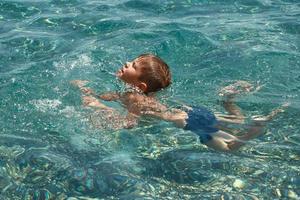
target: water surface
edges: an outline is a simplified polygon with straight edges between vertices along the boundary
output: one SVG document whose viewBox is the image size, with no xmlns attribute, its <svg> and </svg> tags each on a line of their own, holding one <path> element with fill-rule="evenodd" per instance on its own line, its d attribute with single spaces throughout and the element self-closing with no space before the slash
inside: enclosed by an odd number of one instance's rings
<svg viewBox="0 0 300 200">
<path fill-rule="evenodd" d="M 69 0 L 36 1 L 30 0 L 1 0 L 0 5 L 0 154 L 0 199 L 73 199 L 97 198 L 102 199 L 296 199 L 300 197 L 300 123 L 299 119 L 300 99 L 300 3 L 296 0 L 218 0 L 208 1 L 192 0 L 160 1 L 118 0 Z M 82 107 L 80 92 L 69 84 L 69 80 L 80 79 L 91 81 L 89 85 L 98 92 L 120 90 L 125 87 L 115 78 L 114 73 L 124 62 L 146 52 L 157 54 L 170 65 L 173 76 L 173 85 L 157 95 L 159 99 L 170 106 L 176 106 L 182 103 L 204 105 L 215 111 L 224 111 L 217 95 L 219 89 L 237 80 L 246 80 L 254 84 L 264 85 L 257 93 L 240 96 L 237 100 L 248 116 L 265 114 L 288 100 L 292 105 L 268 126 L 265 135 L 253 141 L 235 153 L 220 153 L 201 145 L 193 133 L 175 128 L 170 124 L 155 120 L 143 119 L 139 126 L 130 130 L 101 130 L 92 126 L 89 120 L 94 111 Z M 239 182 L 245 183 L 241 189 L 235 185 Z M 121 109 L 116 103 L 109 105 Z"/>
</svg>

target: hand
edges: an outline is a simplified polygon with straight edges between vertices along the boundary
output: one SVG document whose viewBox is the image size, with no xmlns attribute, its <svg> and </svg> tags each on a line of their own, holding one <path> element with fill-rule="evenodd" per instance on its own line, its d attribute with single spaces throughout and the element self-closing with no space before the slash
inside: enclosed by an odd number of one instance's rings
<svg viewBox="0 0 300 200">
<path fill-rule="evenodd" d="M 71 83 L 71 84 L 78 87 L 81 91 L 83 94 L 90 95 L 94 95 L 94 94 L 93 90 L 87 87 L 83 87 L 89 82 L 85 80 L 73 80 L 69 82 Z"/>
<path fill-rule="evenodd" d="M 71 83 L 71 84 L 80 88 L 84 87 L 89 81 L 83 80 L 73 80 L 69 82 Z"/>
<path fill-rule="evenodd" d="M 84 93 L 86 95 L 94 95 L 94 93 L 92 89 L 84 87 L 81 87 L 80 89 L 82 93 Z"/>
</svg>

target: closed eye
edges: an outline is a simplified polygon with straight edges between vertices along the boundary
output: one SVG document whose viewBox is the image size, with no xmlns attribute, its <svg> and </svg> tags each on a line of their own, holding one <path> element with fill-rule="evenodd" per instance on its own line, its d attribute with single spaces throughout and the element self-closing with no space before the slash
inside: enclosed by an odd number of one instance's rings
<svg viewBox="0 0 300 200">
<path fill-rule="evenodd" d="M 132 66 L 135 70 L 136 69 L 136 65 L 134 61 L 133 63 Z"/>
</svg>

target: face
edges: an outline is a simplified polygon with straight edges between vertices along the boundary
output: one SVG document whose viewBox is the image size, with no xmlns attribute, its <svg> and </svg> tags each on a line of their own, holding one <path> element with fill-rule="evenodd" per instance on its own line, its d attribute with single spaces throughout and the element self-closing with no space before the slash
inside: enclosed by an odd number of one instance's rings
<svg viewBox="0 0 300 200">
<path fill-rule="evenodd" d="M 121 67 L 123 68 L 121 68 L 117 71 L 116 76 L 125 82 L 132 85 L 137 86 L 140 84 L 139 78 L 141 74 L 141 68 L 138 67 L 138 59 L 136 59 L 131 62 L 126 62 L 126 64 Z"/>
</svg>

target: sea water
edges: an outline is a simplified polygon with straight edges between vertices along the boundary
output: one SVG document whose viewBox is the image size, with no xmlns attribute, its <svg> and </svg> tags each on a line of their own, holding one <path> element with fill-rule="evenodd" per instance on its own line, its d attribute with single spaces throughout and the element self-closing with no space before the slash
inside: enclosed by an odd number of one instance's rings
<svg viewBox="0 0 300 200">
<path fill-rule="evenodd" d="M 299 118 L 300 100 L 300 2 L 295 0 L 121 0 L 0 0 L 0 7 L 0 199 L 200 199 L 300 199 L 300 122 Z M 102 112 L 95 114 L 95 110 L 86 108 L 82 105 L 80 91 L 69 83 L 73 79 L 89 80 L 89 86 L 99 93 L 124 90 L 124 85 L 114 77 L 114 73 L 125 62 L 143 53 L 155 53 L 169 64 L 172 72 L 172 86 L 156 95 L 158 99 L 172 108 L 183 104 L 206 106 L 213 111 L 224 112 L 217 92 L 222 88 L 238 80 L 244 80 L 263 88 L 255 93 L 239 96 L 236 100 L 247 116 L 266 114 L 286 102 L 291 102 L 286 112 L 279 115 L 268 125 L 264 135 L 250 142 L 240 150 L 233 153 L 218 152 L 201 144 L 195 134 L 179 129 L 168 123 L 153 119 L 143 118 L 138 126 L 128 130 L 100 129 L 91 124 L 91 116 L 110 127 L 111 123 Z M 108 103 L 122 114 L 124 109 L 116 103 Z"/>
</svg>

